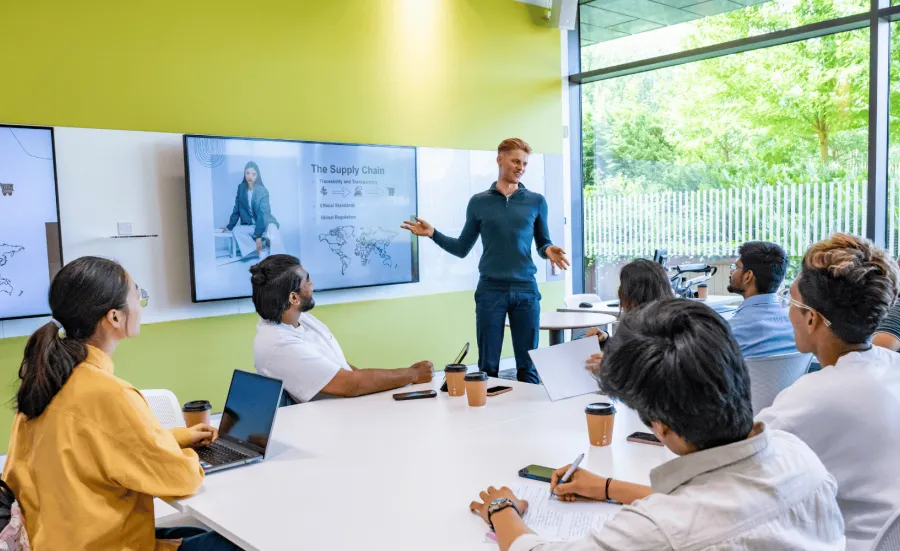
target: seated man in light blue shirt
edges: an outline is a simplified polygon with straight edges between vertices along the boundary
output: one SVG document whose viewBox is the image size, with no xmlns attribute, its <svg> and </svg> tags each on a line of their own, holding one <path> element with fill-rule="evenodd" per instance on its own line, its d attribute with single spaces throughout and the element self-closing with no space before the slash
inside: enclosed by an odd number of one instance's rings
<svg viewBox="0 0 900 551">
<path fill-rule="evenodd" d="M 781 307 L 776 294 L 782 284 L 788 265 L 788 258 L 783 248 L 775 243 L 755 241 L 743 244 L 739 250 L 739 259 L 732 266 L 728 291 L 744 296 L 744 301 L 730 320 L 731 329 L 745 359 L 785 354 L 796 353 L 793 330 L 788 315 L 788 310 Z"/>
</svg>

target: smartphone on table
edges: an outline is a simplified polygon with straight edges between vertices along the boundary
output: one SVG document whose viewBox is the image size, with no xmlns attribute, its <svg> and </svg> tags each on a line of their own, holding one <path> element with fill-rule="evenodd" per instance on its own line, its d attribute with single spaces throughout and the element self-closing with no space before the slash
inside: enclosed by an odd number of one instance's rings
<svg viewBox="0 0 900 551">
<path fill-rule="evenodd" d="M 640 432 L 634 432 L 625 439 L 630 442 L 641 443 L 659 446 L 663 446 L 662 442 L 652 433 Z"/>
<path fill-rule="evenodd" d="M 417 391 L 402 393 L 398 393 L 393 395 L 394 400 L 399 401 L 433 398 L 437 397 L 437 392 L 433 390 L 429 390 L 425 391 Z"/>
<path fill-rule="evenodd" d="M 522 469 L 518 473 L 520 477 L 536 480 L 548 483 L 551 483 L 553 473 L 555 469 L 547 467 L 532 464 Z"/>
<path fill-rule="evenodd" d="M 487 396 L 494 396 L 508 392 L 512 391 L 514 389 L 509 386 L 495 386 L 487 389 Z"/>
</svg>

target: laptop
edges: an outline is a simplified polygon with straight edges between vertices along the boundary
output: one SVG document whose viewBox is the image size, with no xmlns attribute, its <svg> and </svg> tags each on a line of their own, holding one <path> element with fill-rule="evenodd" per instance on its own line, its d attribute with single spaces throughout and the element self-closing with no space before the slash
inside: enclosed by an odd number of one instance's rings
<svg viewBox="0 0 900 551">
<path fill-rule="evenodd" d="M 283 381 L 235 369 L 219 426 L 219 438 L 209 446 L 196 449 L 205 473 L 210 473 L 242 465 L 258 462 L 265 459 L 277 411 L 282 397 Z"/>
</svg>

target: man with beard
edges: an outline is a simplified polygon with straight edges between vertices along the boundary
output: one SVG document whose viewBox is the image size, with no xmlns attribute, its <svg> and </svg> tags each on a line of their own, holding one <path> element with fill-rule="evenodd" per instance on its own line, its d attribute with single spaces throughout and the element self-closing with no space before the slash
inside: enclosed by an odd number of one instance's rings
<svg viewBox="0 0 900 551">
<path fill-rule="evenodd" d="M 745 359 L 792 353 L 796 353 L 793 329 L 786 309 L 780 306 L 777 293 L 784 279 L 788 264 L 788 258 L 783 248 L 775 243 L 758 241 L 744 243 L 739 250 L 739 258 L 731 267 L 729 292 L 742 295 L 745 299 L 730 321 L 731 329 Z"/>
<path fill-rule="evenodd" d="M 315 306 L 312 280 L 297 258 L 289 255 L 279 254 L 270 256 L 250 269 L 253 290 L 252 299 L 256 310 L 260 317 L 254 342 L 254 366 L 259 373 L 282 380 L 286 391 L 298 402 L 306 402 L 326 396 L 353 397 L 399 388 L 411 384 L 429 383 L 433 378 L 433 364 L 428 361 L 419 362 L 408 368 L 394 369 L 358 369 L 348 363 L 338 342 L 325 325 L 308 312 Z"/>
</svg>

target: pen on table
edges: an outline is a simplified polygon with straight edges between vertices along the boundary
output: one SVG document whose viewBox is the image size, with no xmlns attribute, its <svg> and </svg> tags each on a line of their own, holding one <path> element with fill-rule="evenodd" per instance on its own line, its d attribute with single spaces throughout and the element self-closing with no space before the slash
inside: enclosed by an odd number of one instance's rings
<svg viewBox="0 0 900 551">
<path fill-rule="evenodd" d="M 567 483 L 569 479 L 573 474 L 580 464 L 584 457 L 584 453 L 581 453 L 575 460 L 563 476 L 558 482 L 557 485 Z M 551 497 L 556 495 L 555 490 L 551 490 Z"/>
</svg>

